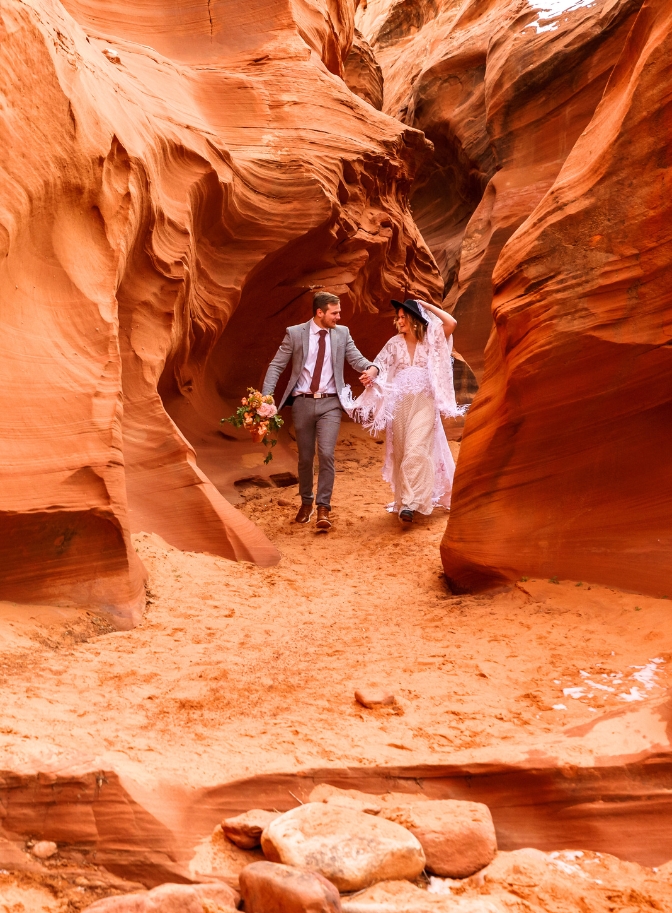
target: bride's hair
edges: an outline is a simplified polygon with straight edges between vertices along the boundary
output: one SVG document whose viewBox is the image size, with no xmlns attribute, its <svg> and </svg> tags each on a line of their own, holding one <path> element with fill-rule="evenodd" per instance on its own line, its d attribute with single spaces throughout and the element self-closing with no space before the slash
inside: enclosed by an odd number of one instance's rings
<svg viewBox="0 0 672 913">
<path fill-rule="evenodd" d="M 408 320 L 417 339 L 421 342 L 424 340 L 426 333 L 426 326 L 418 319 L 403 308 L 397 308 L 397 314 L 394 319 L 395 328 L 398 330 L 398 323 L 399 311 L 402 311 L 404 315 Z"/>
</svg>

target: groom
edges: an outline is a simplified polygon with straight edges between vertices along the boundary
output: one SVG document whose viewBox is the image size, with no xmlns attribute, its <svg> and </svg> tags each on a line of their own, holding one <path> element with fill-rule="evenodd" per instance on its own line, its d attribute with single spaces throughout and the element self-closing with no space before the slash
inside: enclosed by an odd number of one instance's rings
<svg viewBox="0 0 672 913">
<path fill-rule="evenodd" d="M 335 474 L 334 454 L 342 413 L 340 398 L 344 385 L 343 371 L 345 359 L 356 370 L 361 372 L 360 381 L 367 387 L 376 376 L 379 369 L 361 355 L 345 326 L 338 326 L 341 310 L 339 297 L 326 292 L 316 292 L 313 299 L 313 318 L 306 323 L 289 327 L 283 340 L 265 375 L 262 390 L 263 395 L 272 394 L 283 370 L 291 359 L 292 371 L 289 383 L 277 405 L 279 411 L 285 404 L 291 404 L 299 457 L 298 467 L 300 492 L 302 503 L 295 519 L 296 523 L 309 523 L 313 513 L 313 482 L 315 447 L 317 441 L 319 467 L 317 493 L 317 528 L 326 532 L 331 528 L 330 511 Z"/>
</svg>

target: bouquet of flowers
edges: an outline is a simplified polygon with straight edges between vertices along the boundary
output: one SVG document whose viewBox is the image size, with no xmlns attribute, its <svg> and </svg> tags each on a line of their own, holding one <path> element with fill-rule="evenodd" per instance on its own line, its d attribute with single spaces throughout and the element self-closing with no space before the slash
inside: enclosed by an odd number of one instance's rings
<svg viewBox="0 0 672 913">
<path fill-rule="evenodd" d="M 278 415 L 272 395 L 263 396 L 259 391 L 253 388 L 248 388 L 248 395 L 242 399 L 241 404 L 232 416 L 221 419 L 221 423 L 229 423 L 238 428 L 243 428 L 249 431 L 254 442 L 261 443 L 268 448 L 273 448 L 277 443 L 277 438 L 270 437 L 273 433 L 277 432 L 283 424 L 283 419 Z M 272 450 L 269 450 L 263 463 L 267 464 L 273 459 Z"/>
</svg>

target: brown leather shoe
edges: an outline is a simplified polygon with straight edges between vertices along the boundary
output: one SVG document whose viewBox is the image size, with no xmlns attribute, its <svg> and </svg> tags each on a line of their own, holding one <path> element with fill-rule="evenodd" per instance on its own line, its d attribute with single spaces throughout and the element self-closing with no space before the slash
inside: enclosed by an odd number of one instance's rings
<svg viewBox="0 0 672 913">
<path fill-rule="evenodd" d="M 313 514 L 313 504 L 311 503 L 307 504 L 303 503 L 302 504 L 295 518 L 295 522 L 305 524 L 309 522 Z"/>
<path fill-rule="evenodd" d="M 330 520 L 330 509 L 324 506 L 318 506 L 317 511 L 317 520 L 316 525 L 318 530 L 327 531 L 333 526 Z"/>
</svg>

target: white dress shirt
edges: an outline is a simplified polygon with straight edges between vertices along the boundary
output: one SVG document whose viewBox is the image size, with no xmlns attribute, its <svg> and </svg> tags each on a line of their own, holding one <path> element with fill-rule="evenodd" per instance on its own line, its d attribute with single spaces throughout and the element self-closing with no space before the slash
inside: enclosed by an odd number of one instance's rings
<svg viewBox="0 0 672 913">
<path fill-rule="evenodd" d="M 298 381 L 293 391 L 293 395 L 311 392 L 311 383 L 316 363 L 319 343 L 319 333 L 322 328 L 312 319 L 310 325 L 308 355 Z M 326 329 L 324 360 L 320 380 L 320 384 L 316 393 L 337 393 L 334 376 L 331 352 L 330 332 Z"/>
</svg>

